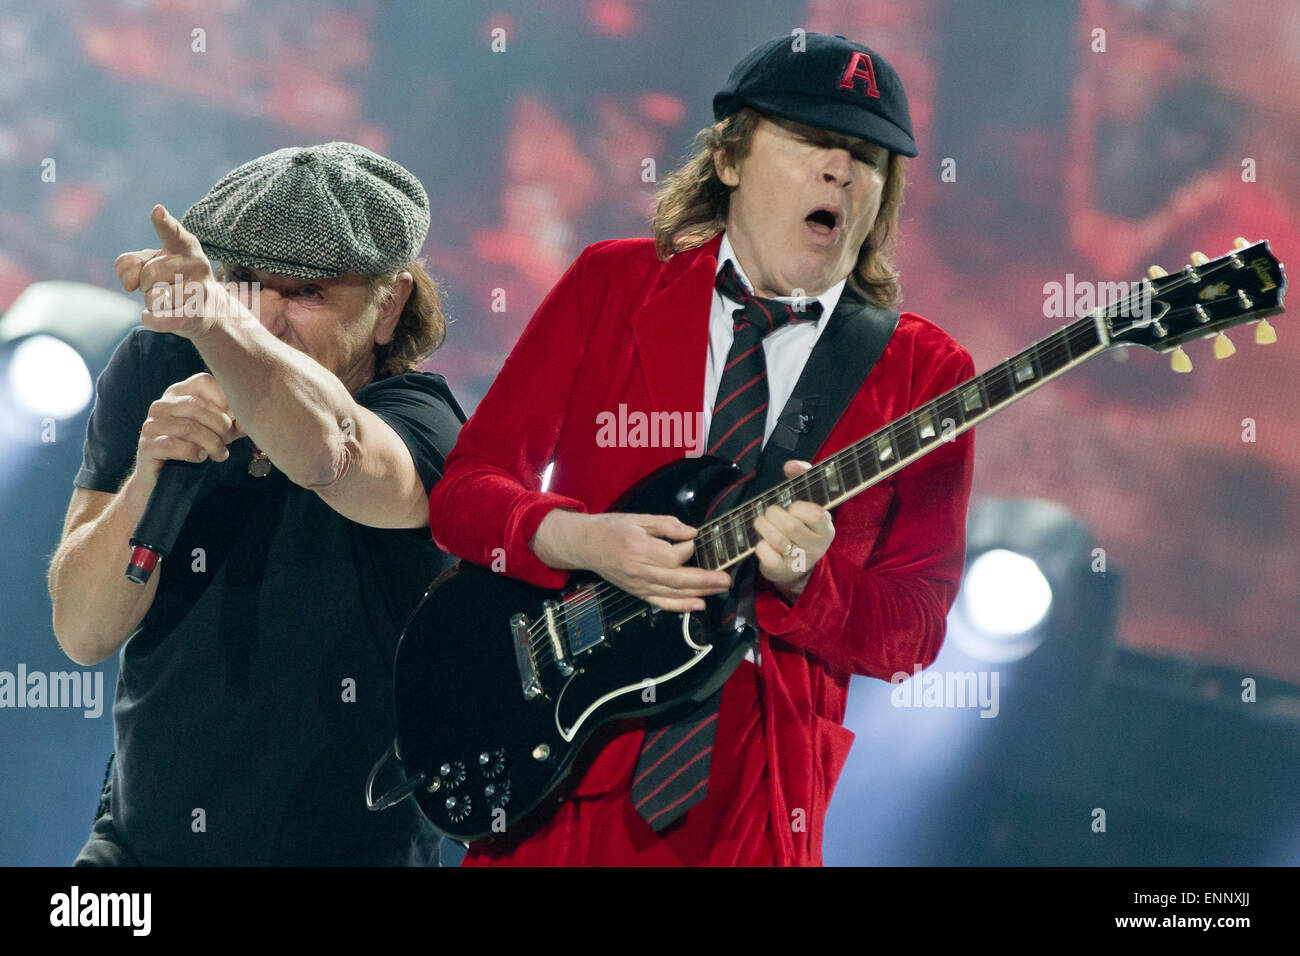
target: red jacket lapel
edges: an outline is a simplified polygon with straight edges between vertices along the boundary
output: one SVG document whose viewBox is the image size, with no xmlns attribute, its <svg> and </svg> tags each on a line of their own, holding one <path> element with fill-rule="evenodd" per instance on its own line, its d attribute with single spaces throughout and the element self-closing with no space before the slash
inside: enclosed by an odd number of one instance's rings
<svg viewBox="0 0 1300 956">
<path fill-rule="evenodd" d="M 717 267 L 716 255 L 722 238 L 718 235 L 701 247 L 676 254 L 664 265 L 660 280 L 648 298 L 632 317 L 635 346 L 655 409 L 691 411 L 702 408 L 712 291 Z"/>
</svg>

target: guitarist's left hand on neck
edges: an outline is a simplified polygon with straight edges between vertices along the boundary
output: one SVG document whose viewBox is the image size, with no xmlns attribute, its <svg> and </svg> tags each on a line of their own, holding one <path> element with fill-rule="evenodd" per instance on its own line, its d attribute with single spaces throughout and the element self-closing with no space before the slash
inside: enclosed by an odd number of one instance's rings
<svg viewBox="0 0 1300 956">
<path fill-rule="evenodd" d="M 786 603 L 793 605 L 801 594 L 816 562 L 825 554 L 834 538 L 835 531 L 830 514 L 826 509 L 807 501 L 794 501 L 785 509 L 773 506 L 755 520 L 754 527 L 763 536 L 756 549 L 760 574 L 773 584 Z M 791 460 L 785 463 L 783 471 L 788 479 L 811 469 L 811 463 Z"/>
</svg>

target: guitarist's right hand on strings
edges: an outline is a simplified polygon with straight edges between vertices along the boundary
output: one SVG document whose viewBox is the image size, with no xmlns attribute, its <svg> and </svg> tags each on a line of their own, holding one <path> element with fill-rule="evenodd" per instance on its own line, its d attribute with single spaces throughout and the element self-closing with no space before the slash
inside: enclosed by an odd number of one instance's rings
<svg viewBox="0 0 1300 956">
<path fill-rule="evenodd" d="M 704 596 L 726 592 L 732 584 L 729 573 L 682 566 L 693 554 L 696 529 L 668 515 L 614 513 L 590 515 L 555 509 L 542 520 L 531 543 L 534 552 L 543 563 L 560 570 L 589 569 L 616 586 L 663 610 L 680 612 L 705 610 Z"/>
</svg>

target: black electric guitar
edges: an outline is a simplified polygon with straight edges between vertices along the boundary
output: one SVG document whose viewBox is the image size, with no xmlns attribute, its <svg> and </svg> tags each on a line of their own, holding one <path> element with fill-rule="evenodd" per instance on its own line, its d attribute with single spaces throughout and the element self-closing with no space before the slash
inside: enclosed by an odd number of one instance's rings
<svg viewBox="0 0 1300 956">
<path fill-rule="evenodd" d="M 563 591 L 548 591 L 464 562 L 433 585 L 409 621 L 398 647 L 395 669 L 396 741 L 371 773 L 366 796 L 375 810 L 413 794 L 426 818 L 443 834 L 465 841 L 502 833 L 518 823 L 534 823 L 563 799 L 562 785 L 592 732 L 611 720 L 649 715 L 710 696 L 734 670 L 753 640 L 749 628 L 719 628 L 716 598 L 705 613 L 664 613 L 590 573 L 576 573 Z M 759 539 L 752 520 L 769 506 L 805 499 L 829 508 L 857 495 L 1058 375 L 1109 348 L 1134 344 L 1173 354 L 1176 371 L 1191 369 L 1181 344 L 1242 323 L 1259 322 L 1255 340 L 1265 345 L 1276 337 L 1264 318 L 1283 311 L 1284 272 L 1265 242 L 1238 241 L 1236 251 L 1213 261 L 1194 254 L 1193 264 L 1170 276 L 1153 267 L 1153 277 L 1134 284 L 1129 298 L 1091 313 L 764 493 L 711 520 L 703 520 L 712 500 L 735 480 L 734 464 L 708 456 L 674 461 L 641 480 L 610 509 L 619 512 L 670 514 L 698 529 L 693 563 L 708 569 L 728 569 L 754 552 Z M 394 754 L 404 763 L 408 781 L 376 799 L 369 793 L 379 769 Z M 1230 350 L 1226 337 L 1216 344 L 1216 355 Z"/>
</svg>

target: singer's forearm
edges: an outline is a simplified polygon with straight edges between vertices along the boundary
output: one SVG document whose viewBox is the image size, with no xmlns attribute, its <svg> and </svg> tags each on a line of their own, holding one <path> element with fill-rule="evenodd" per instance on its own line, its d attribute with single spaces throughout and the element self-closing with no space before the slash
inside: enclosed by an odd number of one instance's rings
<svg viewBox="0 0 1300 956">
<path fill-rule="evenodd" d="M 118 650 L 140 623 L 153 602 L 161 572 L 156 572 L 143 587 L 127 581 L 124 572 L 131 554 L 129 539 L 146 506 L 151 487 L 133 473 L 117 494 L 108 496 L 108 503 L 98 515 L 68 531 L 51 561 L 49 583 L 55 635 L 65 653 L 78 664 L 88 666 L 100 663 Z M 88 497 L 104 494 L 78 491 Z"/>
<path fill-rule="evenodd" d="M 353 432 L 356 406 L 347 388 L 330 370 L 281 341 L 253 320 L 221 322 L 209 332 L 191 339 L 226 396 L 231 411 L 239 426 L 289 479 L 302 487 L 315 488 L 333 483 L 344 470 L 348 453 L 347 436 Z"/>
</svg>

